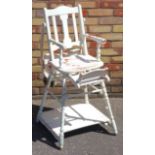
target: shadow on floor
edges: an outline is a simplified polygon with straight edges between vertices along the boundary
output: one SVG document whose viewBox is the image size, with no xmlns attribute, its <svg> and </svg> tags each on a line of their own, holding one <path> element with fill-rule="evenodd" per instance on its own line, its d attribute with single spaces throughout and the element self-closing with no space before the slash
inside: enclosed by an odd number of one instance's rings
<svg viewBox="0 0 155 155">
<path fill-rule="evenodd" d="M 54 137 L 41 123 L 37 123 L 36 121 L 36 117 L 39 109 L 39 106 L 35 105 L 32 105 L 32 140 L 33 142 L 38 141 L 48 144 L 48 145 L 53 147 L 57 149 L 59 149 L 57 145 L 58 143 L 56 139 Z M 65 133 L 65 138 L 72 136 L 74 136 L 90 132 L 94 132 L 101 133 L 105 134 L 112 135 L 112 134 L 108 132 L 109 131 L 99 125 L 92 125 L 94 126 L 87 127 L 80 129 L 75 130 L 71 132 Z M 47 111 L 53 109 L 51 108 L 44 108 L 44 111 Z"/>
</svg>

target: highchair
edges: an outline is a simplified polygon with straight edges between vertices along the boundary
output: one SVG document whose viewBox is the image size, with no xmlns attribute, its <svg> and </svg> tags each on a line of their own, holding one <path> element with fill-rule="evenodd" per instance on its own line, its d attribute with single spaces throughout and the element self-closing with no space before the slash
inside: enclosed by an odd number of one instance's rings
<svg viewBox="0 0 155 155">
<path fill-rule="evenodd" d="M 77 7 L 60 6 L 54 9 L 48 9 L 44 8 L 44 22 L 42 25 L 41 41 L 42 63 L 44 77 L 47 81 L 42 100 L 37 117 L 37 121 L 40 121 L 55 137 L 59 143 L 59 147 L 62 149 L 64 145 L 64 133 L 91 125 L 103 123 L 109 125 L 111 124 L 113 128 L 115 134 L 117 134 L 117 128 L 112 111 L 110 103 L 105 84 L 105 81 L 110 81 L 109 77 L 106 72 L 107 68 L 104 68 L 104 62 L 100 60 L 101 54 L 100 48 L 106 40 L 105 39 L 90 35 L 85 33 L 84 20 L 81 5 L 75 6 Z M 103 101 L 106 105 L 109 113 L 109 118 L 92 105 L 89 100 L 89 93 L 100 93 L 103 97 Z M 47 96 L 49 94 L 60 104 L 60 108 L 44 112 L 43 109 L 45 105 Z M 91 56 L 88 51 L 86 39 L 89 39 L 97 43 L 96 57 Z M 48 88 L 51 86 L 51 82 L 54 86 L 57 82 L 61 82 L 62 88 L 61 98 L 60 99 Z M 67 100 L 76 96 L 78 97 L 80 96 L 84 96 L 84 102 L 72 105 L 67 105 L 66 102 Z M 67 82 L 70 81 L 76 89 L 80 89 L 80 93 L 70 94 L 67 93 Z M 49 55 L 44 54 L 43 50 L 44 36 L 46 30 L 49 50 Z M 72 24 L 73 28 L 73 32 L 70 36 L 68 25 Z M 58 33 L 59 32 L 58 25 L 62 24 L 63 35 Z M 52 36 L 51 31 L 55 34 Z M 91 87 L 91 91 L 87 89 Z"/>
</svg>

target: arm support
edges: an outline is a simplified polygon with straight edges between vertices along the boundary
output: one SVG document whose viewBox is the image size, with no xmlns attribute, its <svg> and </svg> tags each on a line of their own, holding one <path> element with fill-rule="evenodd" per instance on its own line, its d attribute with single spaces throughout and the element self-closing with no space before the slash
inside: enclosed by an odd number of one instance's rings
<svg viewBox="0 0 155 155">
<path fill-rule="evenodd" d="M 94 36 L 87 34 L 86 33 L 85 37 L 96 42 L 97 44 L 97 58 L 100 62 L 101 54 L 101 52 L 100 48 L 102 44 L 103 43 L 107 40 L 106 39 L 99 37 Z"/>
<path fill-rule="evenodd" d="M 57 41 L 53 39 L 48 40 L 53 43 L 54 44 L 55 44 L 60 47 L 60 48 L 64 50 L 65 49 L 67 48 L 63 45 L 65 44 L 61 44 L 63 43 Z"/>
<path fill-rule="evenodd" d="M 84 36 L 87 37 L 87 38 L 96 42 L 100 44 L 106 41 L 106 39 L 104 38 L 94 36 L 87 34 Z"/>
</svg>

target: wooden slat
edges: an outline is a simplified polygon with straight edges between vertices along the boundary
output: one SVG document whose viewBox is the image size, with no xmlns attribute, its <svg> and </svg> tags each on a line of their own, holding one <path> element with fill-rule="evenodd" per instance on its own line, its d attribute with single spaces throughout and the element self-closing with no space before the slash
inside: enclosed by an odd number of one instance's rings
<svg viewBox="0 0 155 155">
<path fill-rule="evenodd" d="M 74 31 L 75 39 L 76 43 L 78 41 L 78 37 L 77 26 L 75 15 L 76 14 L 72 14 L 73 24 Z"/>
<path fill-rule="evenodd" d="M 52 16 L 53 27 L 54 31 L 55 40 L 58 41 L 59 41 L 58 34 L 57 25 L 56 21 L 56 17 L 54 16 Z"/>
<path fill-rule="evenodd" d="M 64 14 L 66 15 L 60 15 L 60 18 L 62 22 L 62 25 L 64 36 L 63 44 L 68 48 L 71 48 L 72 46 L 72 42 L 70 37 L 69 36 L 68 23 L 67 19 L 68 21 L 68 14 Z"/>
<path fill-rule="evenodd" d="M 81 5 L 78 5 L 79 13 L 79 17 L 80 29 L 81 33 L 80 31 L 81 39 L 83 39 L 82 43 L 83 45 L 83 53 L 84 55 L 88 55 L 87 43 L 86 42 L 86 37 L 83 37 L 85 34 L 84 19 L 83 18 L 82 9 Z"/>
<path fill-rule="evenodd" d="M 49 17 L 48 19 L 47 12 L 48 10 L 45 8 L 44 7 L 45 19 L 47 31 L 47 35 L 49 41 L 50 39 L 52 38 L 51 34 L 50 25 Z M 51 60 L 55 59 L 54 58 L 54 54 L 52 49 L 52 45 L 50 41 L 49 42 L 48 40 L 48 44 L 50 51 Z"/>
</svg>

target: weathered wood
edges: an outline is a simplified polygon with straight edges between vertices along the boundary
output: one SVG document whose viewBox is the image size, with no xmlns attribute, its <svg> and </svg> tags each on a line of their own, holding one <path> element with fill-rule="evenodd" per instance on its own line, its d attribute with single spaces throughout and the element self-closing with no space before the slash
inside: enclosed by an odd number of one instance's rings
<svg viewBox="0 0 155 155">
<path fill-rule="evenodd" d="M 83 53 L 84 55 L 88 55 L 88 50 L 87 46 L 86 39 L 87 38 L 83 37 L 85 35 L 85 31 L 84 22 L 82 10 L 81 5 L 78 5 L 79 12 L 79 16 L 80 30 L 80 37 L 81 45 L 83 48 Z"/>
<path fill-rule="evenodd" d="M 78 42 L 79 41 L 78 36 L 77 25 L 76 21 L 75 14 L 72 14 L 73 23 L 74 33 L 75 37 L 75 41 Z"/>
<path fill-rule="evenodd" d="M 58 41 L 59 41 L 58 34 L 57 25 L 56 21 L 56 17 L 54 16 L 52 16 L 53 27 L 54 29 L 55 40 Z"/>
<path fill-rule="evenodd" d="M 43 58 L 44 65 L 42 65 L 44 77 L 46 77 L 48 80 L 44 93 L 36 121 L 40 121 L 47 129 L 51 131 L 58 140 L 61 148 L 63 148 L 64 144 L 64 133 L 80 128 L 104 122 L 112 123 L 115 135 L 117 133 L 117 129 L 116 125 L 110 104 L 105 85 L 105 79 L 110 80 L 105 69 L 101 69 L 104 64 L 100 59 L 100 47 L 103 42 L 105 42 L 105 39 L 89 35 L 85 33 L 84 20 L 83 18 L 81 4 L 76 7 L 70 8 L 72 7 L 61 6 L 57 8 L 53 9 L 48 9 L 44 8 L 44 13 L 45 23 L 43 26 L 41 37 L 41 51 L 43 54 L 43 45 L 44 27 L 47 31 L 47 36 L 49 48 L 49 55 L 42 56 Z M 47 112 L 43 112 L 43 108 L 45 104 L 48 93 L 50 93 L 54 97 L 54 93 L 50 92 L 49 89 L 52 80 L 61 81 L 62 83 L 62 90 L 61 99 L 55 98 L 60 104 L 61 108 L 54 111 Z M 90 104 L 88 95 L 91 93 L 99 93 L 104 95 L 106 103 L 108 107 L 110 117 L 109 118 L 102 113 Z M 67 81 L 71 81 L 75 88 L 79 90 L 84 90 L 84 92 L 80 92 L 77 96 L 82 94 L 85 98 L 85 104 L 79 104 L 72 106 L 65 106 L 65 101 L 77 94 L 68 96 L 67 91 Z M 92 40 L 97 42 L 97 58 L 93 57 L 89 55 L 86 42 L 86 38 L 92 39 Z M 75 40 L 71 40 L 69 33 L 68 24 L 68 18 L 71 16 L 72 17 Z M 63 42 L 59 41 L 61 40 L 58 32 L 57 23 L 56 17 L 59 17 L 62 23 L 62 27 L 64 35 Z M 80 37 L 78 37 L 78 33 L 76 19 L 77 16 L 74 14 L 78 14 L 79 23 L 80 29 Z M 54 36 L 52 37 L 50 28 L 53 23 Z M 87 88 L 90 86 L 95 90 L 90 90 Z M 100 87 L 99 89 L 96 85 Z"/>
<path fill-rule="evenodd" d="M 69 36 L 68 23 L 67 18 L 68 20 L 68 16 L 66 13 L 65 15 L 61 15 L 60 18 L 62 22 L 63 29 L 64 35 L 63 43 L 65 47 L 70 48 L 72 47 L 72 42 L 70 37 Z"/>
<path fill-rule="evenodd" d="M 60 6 L 54 9 L 51 9 L 47 10 L 47 16 L 55 16 L 67 14 L 78 13 L 78 7 L 72 7 L 64 6 Z"/>
</svg>

